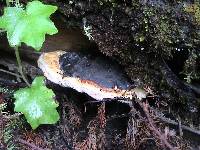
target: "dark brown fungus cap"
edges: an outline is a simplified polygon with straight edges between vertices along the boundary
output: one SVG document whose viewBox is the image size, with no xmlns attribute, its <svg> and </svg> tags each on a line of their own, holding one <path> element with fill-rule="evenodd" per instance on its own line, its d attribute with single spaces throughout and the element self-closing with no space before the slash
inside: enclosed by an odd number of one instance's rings
<svg viewBox="0 0 200 150">
<path fill-rule="evenodd" d="M 120 66 L 106 58 L 100 56 L 98 57 L 94 57 L 90 55 L 85 55 L 79 52 L 54 51 L 54 52 L 43 53 L 39 58 L 38 63 L 39 68 L 41 68 L 47 78 L 51 81 L 64 87 L 69 87 L 74 89 L 80 92 L 86 93 L 90 96 L 97 100 L 101 100 L 105 98 L 109 98 L 122 97 L 125 92 L 130 85 L 130 83 L 123 73 L 123 69 Z"/>
</svg>

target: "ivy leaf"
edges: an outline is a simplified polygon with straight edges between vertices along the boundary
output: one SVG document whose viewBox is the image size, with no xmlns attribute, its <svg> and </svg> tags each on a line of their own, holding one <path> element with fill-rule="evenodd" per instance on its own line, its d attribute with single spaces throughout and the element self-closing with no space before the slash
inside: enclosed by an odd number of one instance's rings
<svg viewBox="0 0 200 150">
<path fill-rule="evenodd" d="M 0 28 L 4 28 L 7 32 L 7 36 L 9 43 L 12 47 L 21 45 L 21 42 L 23 42 L 39 51 L 41 49 L 42 45 L 45 40 L 45 34 L 53 35 L 54 34 L 58 32 L 58 31 L 54 24 L 50 19 L 50 15 L 56 11 L 58 7 L 50 5 L 45 5 L 38 1 L 32 1 L 27 4 L 26 11 L 22 8 L 16 7 L 6 7 L 4 10 L 4 14 L 0 19 Z"/>
<path fill-rule="evenodd" d="M 35 78 L 30 88 L 26 88 L 20 89 L 14 93 L 14 97 L 16 100 L 14 104 L 15 104 L 15 106 L 14 110 L 17 112 L 22 112 L 25 116 L 29 124 L 31 125 L 32 129 L 36 129 L 40 124 L 55 124 L 59 119 L 59 115 L 56 109 L 57 106 L 58 108 L 58 105 L 54 100 L 53 98 L 55 95 L 52 90 L 47 88 L 44 84 L 44 78 L 45 77 L 41 76 Z"/>
</svg>

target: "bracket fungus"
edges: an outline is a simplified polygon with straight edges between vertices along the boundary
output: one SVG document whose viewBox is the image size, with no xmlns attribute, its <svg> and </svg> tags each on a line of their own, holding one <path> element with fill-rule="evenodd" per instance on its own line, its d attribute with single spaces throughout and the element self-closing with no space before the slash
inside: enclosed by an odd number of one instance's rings
<svg viewBox="0 0 200 150">
<path fill-rule="evenodd" d="M 95 57 L 88 54 L 84 54 L 79 52 L 54 51 L 54 52 L 42 53 L 38 60 L 38 64 L 39 68 L 43 71 L 45 77 L 49 80 L 64 87 L 72 88 L 79 92 L 87 94 L 93 98 L 100 101 L 104 99 L 111 99 L 119 97 L 128 97 L 128 98 L 132 97 L 132 90 L 128 90 L 131 85 L 131 83 L 125 75 L 122 70 L 118 64 L 104 57 L 100 56 Z M 145 98 L 144 93 L 142 98 Z M 135 93 L 137 97 L 137 93 L 135 92 Z"/>
</svg>

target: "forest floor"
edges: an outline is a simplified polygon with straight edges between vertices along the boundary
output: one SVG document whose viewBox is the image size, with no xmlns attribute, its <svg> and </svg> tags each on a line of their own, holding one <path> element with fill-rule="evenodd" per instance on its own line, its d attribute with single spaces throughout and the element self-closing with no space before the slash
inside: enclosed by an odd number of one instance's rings
<svg viewBox="0 0 200 150">
<path fill-rule="evenodd" d="M 108 149 L 143 149 L 147 150 L 162 149 L 181 149 L 185 150 L 190 149 L 200 149 L 200 131 L 189 125 L 183 125 L 180 118 L 174 118 L 170 113 L 170 107 L 155 94 L 152 99 L 152 97 L 139 101 L 136 97 L 131 106 L 120 102 L 116 100 L 106 100 L 103 102 L 99 102 L 87 95 L 79 93 L 76 91 L 71 89 L 58 86 L 47 80 L 47 86 L 53 89 L 56 95 L 56 99 L 59 104 L 58 111 L 61 117 L 58 123 L 54 125 L 42 125 L 35 130 L 32 130 L 22 114 L 14 112 L 14 101 L 13 94 L 16 90 L 25 86 L 22 80 L 17 76 L 17 69 L 15 61 L 12 51 L 8 52 L 6 45 L 1 52 L 0 65 L 0 149 L 3 150 L 11 149 L 28 150 L 45 150 L 49 149 L 56 150 L 68 150 L 77 149 L 85 150 Z M 42 74 L 36 64 L 25 57 L 30 56 L 33 60 L 38 58 L 39 53 L 23 53 L 24 52 L 28 52 L 25 47 L 22 52 L 23 55 L 23 65 L 28 69 L 25 73 L 31 81 L 35 76 Z M 78 40 L 72 36 L 64 39 L 76 39 L 75 42 L 71 41 L 63 41 L 63 43 L 59 43 L 59 49 L 65 48 L 68 49 L 77 49 L 81 47 L 87 47 L 86 45 L 76 42 L 80 40 L 86 42 L 83 37 L 79 35 Z M 54 41 L 62 41 L 64 38 L 56 37 L 61 39 L 55 39 L 46 44 L 44 49 L 54 49 L 56 48 L 49 45 Z M 159 106 L 161 106 L 165 105 L 165 116 L 162 112 Z M 154 91 L 154 93 L 160 93 L 163 91 Z"/>
</svg>

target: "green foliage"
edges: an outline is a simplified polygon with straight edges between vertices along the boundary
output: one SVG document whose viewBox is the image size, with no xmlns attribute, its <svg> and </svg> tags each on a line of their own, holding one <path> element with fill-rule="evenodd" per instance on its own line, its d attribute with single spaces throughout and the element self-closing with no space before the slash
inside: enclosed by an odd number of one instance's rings
<svg viewBox="0 0 200 150">
<path fill-rule="evenodd" d="M 18 46 L 23 42 L 30 46 L 31 46 L 37 50 L 40 50 L 44 41 L 45 41 L 45 34 L 53 35 L 54 34 L 58 32 L 58 31 L 53 22 L 49 19 L 50 15 L 56 11 L 57 7 L 55 6 L 49 5 L 45 5 L 38 1 L 32 1 L 34 2 L 29 2 L 27 5 L 26 10 L 22 9 L 24 8 L 16 7 L 6 7 L 4 10 L 4 14 L 0 19 L 0 28 L 4 28 L 7 32 L 7 36 L 9 43 L 12 47 Z"/>
<path fill-rule="evenodd" d="M 25 82 L 29 85 L 28 81 L 23 74 L 18 48 L 21 44 L 23 42 L 29 46 L 31 46 L 35 49 L 39 51 L 40 50 L 45 39 L 45 34 L 49 34 L 52 35 L 58 32 L 58 31 L 54 24 L 50 19 L 50 15 L 56 11 L 57 7 L 49 5 L 45 5 L 38 1 L 33 1 L 28 3 L 26 9 L 24 9 L 20 6 L 19 1 L 16 0 L 15 7 L 6 7 L 4 10 L 4 15 L 0 19 L 0 27 L 7 31 L 7 36 L 10 46 L 15 47 L 15 52 L 17 60 L 19 66 L 19 70 Z M 22 89 L 20 89 L 14 93 L 15 102 L 15 106 L 14 110 L 18 112 L 22 112 L 33 129 L 35 129 L 41 124 L 52 124 L 56 123 L 59 119 L 59 115 L 55 108 L 59 106 L 58 105 L 53 98 L 55 96 L 52 90 L 48 89 L 44 84 L 44 77 L 37 77 L 33 82 L 31 87 Z M 0 88 L 0 92 L 1 91 L 5 90 Z M 7 5 L 9 5 L 9 1 L 7 1 Z"/>
<path fill-rule="evenodd" d="M 34 130 L 35 129 L 41 124 L 52 124 L 56 123 L 59 119 L 59 115 L 56 109 L 57 106 L 58 108 L 58 104 L 54 101 L 53 97 L 55 97 L 55 96 L 52 90 L 47 88 L 44 84 L 44 77 L 36 77 L 32 83 L 31 87 L 30 88 L 26 88 L 20 89 L 19 90 L 15 92 L 14 97 L 16 99 L 15 104 L 15 109 L 13 109 L 17 112 L 22 112 L 25 116 L 28 122 L 31 126 Z"/>
</svg>

